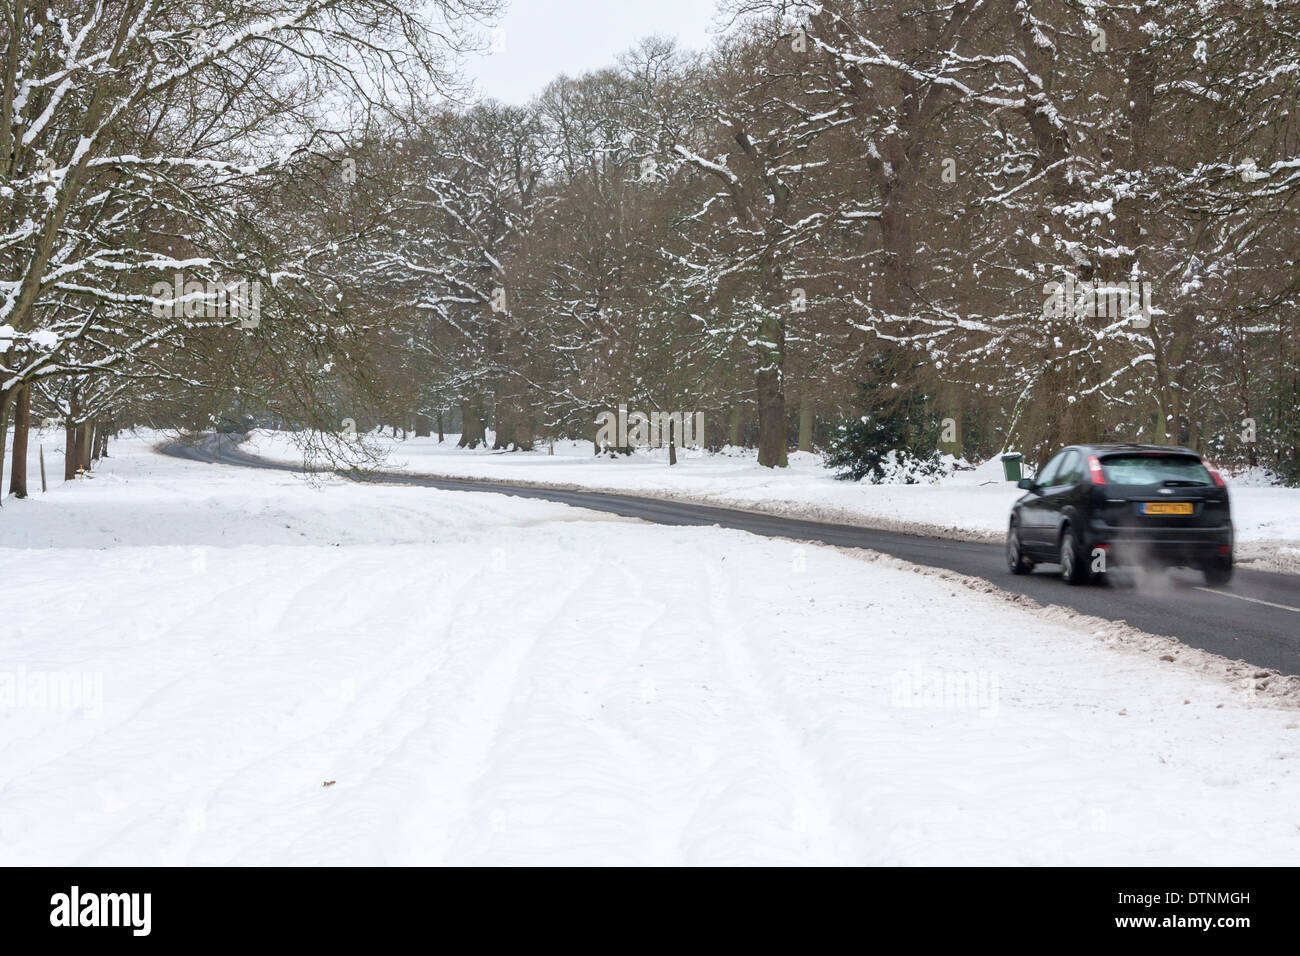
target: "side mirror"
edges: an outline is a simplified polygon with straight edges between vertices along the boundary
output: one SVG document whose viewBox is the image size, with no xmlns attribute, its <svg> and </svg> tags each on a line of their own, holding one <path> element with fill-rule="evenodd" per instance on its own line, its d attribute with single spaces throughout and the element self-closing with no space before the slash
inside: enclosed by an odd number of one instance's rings
<svg viewBox="0 0 1300 956">
<path fill-rule="evenodd" d="M 1017 483 L 1017 487 L 1020 489 L 1033 491 L 1037 487 L 1033 478 L 1021 478 Z"/>
</svg>

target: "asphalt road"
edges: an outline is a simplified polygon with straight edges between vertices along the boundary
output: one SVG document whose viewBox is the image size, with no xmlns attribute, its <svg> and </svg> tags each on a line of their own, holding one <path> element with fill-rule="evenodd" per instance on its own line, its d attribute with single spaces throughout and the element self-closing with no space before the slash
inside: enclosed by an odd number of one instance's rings
<svg viewBox="0 0 1300 956">
<path fill-rule="evenodd" d="M 762 535 L 820 542 L 837 546 L 869 549 L 922 565 L 943 568 L 990 581 L 1006 591 L 1027 595 L 1043 605 L 1056 604 L 1104 619 L 1123 621 L 1146 632 L 1175 637 L 1185 644 L 1287 674 L 1300 674 L 1300 576 L 1239 569 L 1228 588 L 1207 589 L 1199 573 L 1183 571 L 1148 576 L 1138 585 L 1069 587 L 1057 577 L 1054 566 L 1042 566 L 1030 575 L 1016 576 L 1007 571 L 1001 544 L 975 543 L 761 514 L 752 512 L 612 493 L 556 489 L 385 472 L 371 479 L 380 482 L 459 491 L 496 493 L 547 500 L 667 525 L 715 525 Z M 162 449 L 165 454 L 197 461 L 297 472 L 297 466 L 268 461 L 241 451 L 229 435 L 207 436 L 195 445 L 173 444 Z"/>
</svg>

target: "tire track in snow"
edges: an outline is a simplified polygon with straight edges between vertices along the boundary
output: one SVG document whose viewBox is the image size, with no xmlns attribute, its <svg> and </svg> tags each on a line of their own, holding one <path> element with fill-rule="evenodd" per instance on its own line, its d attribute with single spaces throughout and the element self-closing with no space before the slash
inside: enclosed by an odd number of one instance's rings
<svg viewBox="0 0 1300 956">
<path fill-rule="evenodd" d="M 327 762 L 341 789 L 360 784 L 400 805 L 421 808 L 429 802 L 457 808 L 465 804 L 456 795 L 452 767 L 469 778 L 480 761 L 475 743 L 465 742 L 489 722 L 483 715 L 492 709 L 484 698 L 493 681 L 506 681 L 499 696 L 507 702 L 513 691 L 510 662 L 521 655 L 526 638 L 495 647 L 485 665 L 476 658 L 489 645 L 474 619 L 476 590 L 492 579 L 490 558 L 476 564 L 452 564 L 450 559 L 436 569 L 442 573 L 432 594 L 418 591 L 423 611 L 413 624 L 408 601 L 390 624 L 401 627 L 409 636 L 370 663 L 357 681 L 355 701 L 313 736 L 298 743 L 307 748 L 318 738 L 331 741 L 320 759 Z M 303 819 L 277 821 L 268 836 L 292 846 L 299 853 L 314 852 L 321 862 L 366 860 L 380 863 L 431 862 L 431 834 L 440 835 L 449 825 L 409 825 L 399 822 L 396 828 L 407 831 L 404 840 L 392 841 L 390 832 L 394 826 L 388 800 L 348 809 L 346 820 L 322 802 L 333 796 L 317 790 L 301 799 Z M 405 575 L 393 576 L 391 558 L 373 568 L 350 570 L 349 580 L 369 583 L 377 579 L 394 594 L 416 593 L 429 569 L 407 567 Z M 465 688 L 453 699 L 435 697 L 435 686 Z M 372 631 L 387 633 L 384 622 L 370 621 Z M 274 859 L 274 853 L 263 850 L 258 853 Z M 427 814 L 414 810 L 416 819 Z"/>
<path fill-rule="evenodd" d="M 419 782 L 420 798 L 405 804 L 411 807 L 397 826 L 406 835 L 411 856 L 422 862 L 453 863 L 455 849 L 484 816 L 478 784 L 503 758 L 499 752 L 501 732 L 509 713 L 529 705 L 529 696 L 519 691 L 528 678 L 528 659 L 552 632 L 557 614 L 599 572 L 597 559 L 587 556 L 584 568 L 566 570 L 565 587 L 550 588 L 543 596 L 529 596 L 511 607 L 517 616 L 504 631 L 511 632 L 471 674 L 451 713 L 431 713 L 428 706 L 419 733 L 439 738 L 431 755 L 435 762 Z M 485 580 L 482 575 L 469 577 L 469 588 L 450 596 L 448 606 L 459 608 L 446 623 L 445 635 L 464 631 L 481 636 L 491 632 L 477 616 L 482 608 L 473 598 Z M 474 650 L 479 642 L 471 639 L 466 645 Z M 499 604 L 492 611 L 503 611 Z"/>
<path fill-rule="evenodd" d="M 265 811 L 258 827 L 229 828 L 225 834 L 226 852 L 200 862 L 219 863 L 274 859 L 274 848 L 305 839 L 304 827 L 323 810 L 315 799 L 324 763 L 334 764 L 339 751 L 364 744 L 364 753 L 387 752 L 400 747 L 400 736 L 390 723 L 404 712 L 403 700 L 428 678 L 439 662 L 425 660 L 431 625 L 439 619 L 446 579 L 436 581 L 434 594 L 424 594 L 425 613 L 412 622 L 410 603 L 395 600 L 413 587 L 411 581 L 390 574 L 382 552 L 372 549 L 338 551 L 321 549 L 310 556 L 293 547 L 284 553 L 309 559 L 311 563 L 290 565 L 299 586 L 294 589 L 270 588 L 274 600 L 262 600 L 265 581 L 248 580 L 230 584 L 231 601 L 253 603 L 257 612 L 244 633 L 292 634 L 298 606 L 309 610 L 339 591 L 339 581 L 359 582 L 371 598 L 384 588 L 382 607 L 393 609 L 392 620 L 365 621 L 353 614 L 330 628 L 332 633 L 354 631 L 360 654 L 355 671 L 341 681 L 313 682 L 302 694 L 281 704 L 292 711 L 252 714 L 252 723 L 283 722 L 270 727 L 274 742 L 251 758 L 209 750 L 199 768 L 203 781 L 189 784 L 190 797 L 172 798 L 171 846 L 164 853 L 170 860 L 185 861 L 205 831 L 222 829 L 228 818 L 239 819 L 239 804 L 254 798 Z M 185 673 L 157 689 L 126 720 L 135 719 L 159 705 L 160 698 L 182 688 L 191 675 Z M 158 824 L 150 808 L 103 841 L 98 849 L 107 850 L 138 824 L 147 824 L 157 837 Z M 286 764 L 303 766 L 302 774 L 287 780 L 271 772 Z M 409 635 L 395 645 L 384 644 L 384 637 L 405 630 Z M 367 637 L 359 625 L 370 624 L 379 638 Z M 185 617 L 173 619 L 177 632 L 185 632 Z M 279 779 L 280 786 L 267 792 L 265 781 Z M 469 569 L 458 572 L 462 579 L 475 573 Z M 284 653 L 292 645 L 280 645 L 274 651 Z M 303 659 L 310 661 L 310 647 L 303 649 Z M 318 699 L 310 690 L 322 690 Z"/>
<path fill-rule="evenodd" d="M 699 808 L 698 768 L 693 772 L 677 752 L 665 756 L 650 743 L 665 735 L 645 733 L 645 722 L 670 723 L 669 702 L 659 698 L 657 684 L 650 678 L 642 678 L 640 685 L 641 713 L 610 713 L 591 721 L 591 731 L 622 769 L 623 796 L 639 808 L 634 816 L 644 826 L 628 836 L 641 852 L 630 850 L 620 862 L 670 866 L 681 863 L 683 838 L 690 820 Z M 689 593 L 680 581 L 665 582 L 655 578 L 655 588 L 645 588 L 644 577 L 617 556 L 606 556 L 601 563 L 606 573 L 617 573 L 622 586 L 605 586 L 619 597 L 619 614 L 634 618 L 637 604 L 647 608 L 618 662 L 610 666 L 605 679 L 595 688 L 602 698 L 617 691 L 623 700 L 633 691 L 629 687 L 629 668 L 647 669 L 647 658 L 653 666 L 671 662 L 670 652 L 681 647 L 674 643 L 672 607 L 661 595 Z"/>
<path fill-rule="evenodd" d="M 811 857 L 804 862 L 822 865 L 840 864 L 838 846 L 831 833 L 835 816 L 832 802 L 815 762 L 791 725 L 790 717 L 776 709 L 772 695 L 766 692 L 759 668 L 746 646 L 746 638 L 734 623 L 733 609 L 737 602 L 729 599 L 736 589 L 733 579 L 723 576 L 715 564 L 705 563 L 709 581 L 709 600 L 713 625 L 708 631 L 721 653 L 729 683 L 740 696 L 769 745 L 769 752 L 779 769 L 768 777 L 781 780 L 788 792 L 790 816 L 786 822 L 771 821 L 774 826 L 791 830 L 798 835 Z"/>
</svg>

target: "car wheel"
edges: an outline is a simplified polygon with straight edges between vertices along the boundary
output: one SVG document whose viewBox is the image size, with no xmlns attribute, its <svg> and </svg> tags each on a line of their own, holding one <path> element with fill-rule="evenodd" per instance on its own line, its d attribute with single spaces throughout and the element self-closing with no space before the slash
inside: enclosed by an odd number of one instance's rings
<svg viewBox="0 0 1300 956">
<path fill-rule="evenodd" d="M 1217 558 L 1201 567 L 1205 581 L 1208 586 L 1222 586 L 1229 583 L 1233 575 L 1233 564 L 1231 556 L 1224 558 Z"/>
<path fill-rule="evenodd" d="M 1076 540 L 1072 530 L 1067 528 L 1061 539 L 1060 560 L 1062 578 L 1069 584 L 1074 585 L 1086 583 L 1090 578 L 1090 570 L 1087 561 L 1081 558 Z"/>
<path fill-rule="evenodd" d="M 1023 552 L 1017 523 L 1012 521 L 1008 530 L 1006 544 L 1006 554 L 1009 570 L 1014 574 L 1025 574 L 1031 572 L 1034 566 L 1034 562 L 1026 557 Z"/>
</svg>

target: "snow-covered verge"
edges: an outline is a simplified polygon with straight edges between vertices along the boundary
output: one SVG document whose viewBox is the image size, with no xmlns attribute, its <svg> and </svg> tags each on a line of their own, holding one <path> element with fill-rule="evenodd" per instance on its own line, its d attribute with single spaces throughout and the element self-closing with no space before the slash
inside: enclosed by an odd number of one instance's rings
<svg viewBox="0 0 1300 956">
<path fill-rule="evenodd" d="M 934 484 L 876 485 L 836 480 L 817 454 L 791 453 L 789 467 L 779 471 L 758 466 L 754 451 L 734 448 L 715 454 L 699 451 L 681 452 L 677 466 L 669 467 L 663 450 L 641 451 L 630 457 L 593 456 L 591 442 L 555 442 L 553 455 L 547 446 L 527 453 L 456 449 L 456 437 L 395 439 L 371 434 L 366 438 L 387 453 L 387 467 L 426 474 L 628 492 L 828 521 L 972 540 L 1001 540 L 1012 504 L 1021 493 L 1003 478 L 1001 462 L 993 459 L 972 470 L 957 471 Z M 1274 570 L 1300 572 L 1300 489 L 1263 486 L 1255 474 L 1242 483 L 1229 480 L 1237 539 L 1237 562 Z M 276 461 L 301 462 L 304 457 L 294 434 L 262 431 L 252 433 L 245 449 Z"/>
<path fill-rule="evenodd" d="M 520 498 L 326 481 L 156 457 L 144 441 L 118 441 L 98 473 L 0 511 L 0 682 L 0 841 L 0 864 L 724 863 L 1265 864 L 1298 858 L 1300 715 L 1216 658 L 1070 616 L 1014 603 L 993 589 L 883 558 L 708 528 L 666 528 Z M 39 700 L 37 686 L 61 674 L 68 700 Z"/>
</svg>

